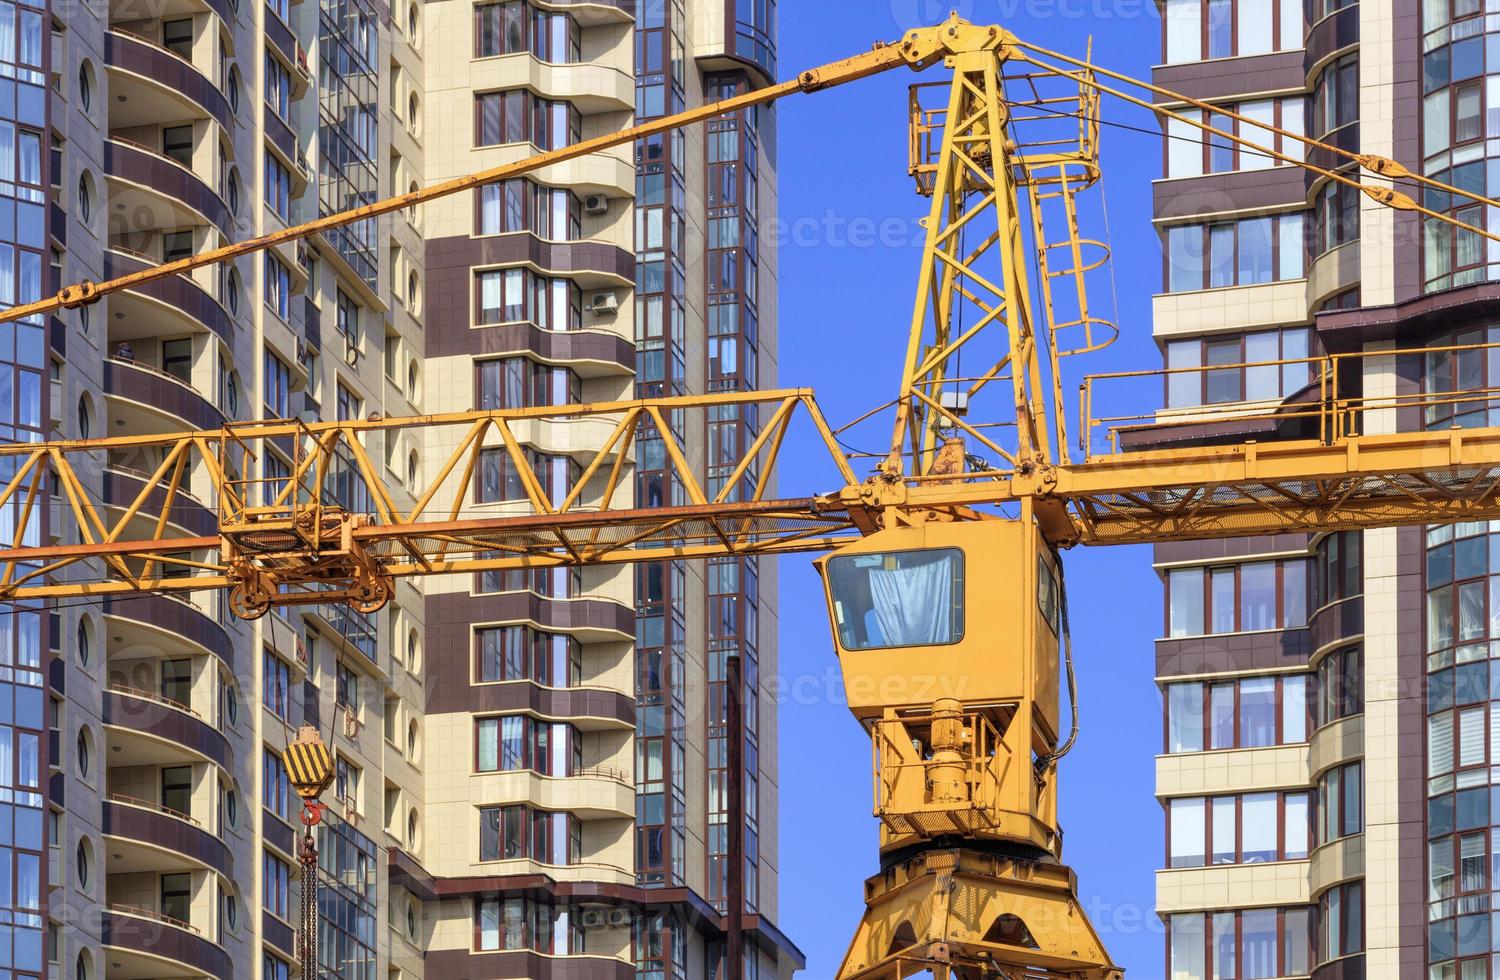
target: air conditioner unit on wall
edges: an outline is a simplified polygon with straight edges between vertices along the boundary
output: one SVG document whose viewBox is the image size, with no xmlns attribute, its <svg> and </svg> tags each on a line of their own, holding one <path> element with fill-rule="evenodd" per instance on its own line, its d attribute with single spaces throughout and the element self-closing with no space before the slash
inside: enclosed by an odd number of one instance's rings
<svg viewBox="0 0 1500 980">
<path fill-rule="evenodd" d="M 591 194 L 585 196 L 583 200 L 583 208 L 586 213 L 593 214 L 602 214 L 607 212 L 609 207 L 609 198 L 602 194 Z"/>
<path fill-rule="evenodd" d="M 589 305 L 591 312 L 600 315 L 612 314 L 617 312 L 619 307 L 619 299 L 615 292 L 610 291 L 594 293 L 591 297 Z"/>
</svg>

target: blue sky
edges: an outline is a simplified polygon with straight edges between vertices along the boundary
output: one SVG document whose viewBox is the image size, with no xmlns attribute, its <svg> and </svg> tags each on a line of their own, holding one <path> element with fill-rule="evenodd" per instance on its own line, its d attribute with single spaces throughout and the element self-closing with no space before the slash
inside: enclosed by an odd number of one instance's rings
<svg viewBox="0 0 1500 980">
<path fill-rule="evenodd" d="M 783 100 L 779 112 L 780 274 L 780 385 L 814 387 L 828 418 L 838 425 L 893 397 L 920 255 L 911 227 L 925 208 L 906 175 L 905 100 L 912 73 L 897 71 L 834 90 Z M 1066 839 L 1064 858 L 1078 873 L 1080 897 L 1116 961 L 1138 980 L 1163 976 L 1163 935 L 1153 912 L 1154 874 L 1163 850 L 1161 812 L 1152 795 L 1154 756 L 1160 749 L 1162 726 L 1152 641 L 1160 631 L 1161 596 L 1146 547 L 1069 552 L 1067 570 L 1082 714 L 1082 739 L 1062 766 L 1061 803 Z M 876 825 L 872 817 L 868 740 L 832 692 L 840 692 L 819 583 L 805 557 L 781 559 L 780 658 L 787 694 L 780 707 L 780 926 L 807 952 L 809 980 L 833 977 L 861 911 L 862 881 L 876 870 Z M 779 53 L 782 76 L 867 49 L 876 39 L 895 39 L 910 26 L 942 20 L 953 7 L 973 22 L 1002 24 L 1020 37 L 1079 56 L 1092 33 L 1096 62 L 1145 78 L 1161 46 L 1154 2 L 1142 0 L 782 0 Z M 1122 323 L 1122 340 L 1084 366 L 1090 371 L 1157 368 L 1160 358 L 1150 338 L 1150 296 L 1160 280 L 1159 248 L 1150 228 L 1150 181 L 1159 175 L 1160 139 L 1105 126 L 1102 153 Z M 787 496 L 832 489 L 805 483 L 815 464 L 783 459 L 779 482 Z M 1132 107 L 1105 104 L 1104 120 L 1151 127 L 1150 117 Z"/>
</svg>

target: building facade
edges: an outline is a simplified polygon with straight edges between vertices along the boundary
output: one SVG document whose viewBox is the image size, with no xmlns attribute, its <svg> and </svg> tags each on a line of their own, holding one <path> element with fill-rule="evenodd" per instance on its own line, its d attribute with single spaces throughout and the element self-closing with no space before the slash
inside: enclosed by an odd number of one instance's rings
<svg viewBox="0 0 1500 980">
<path fill-rule="evenodd" d="M 432 977 L 707 978 L 722 972 L 729 737 L 745 739 L 747 977 L 790 977 L 802 955 L 776 927 L 776 726 L 768 679 L 776 672 L 775 568 L 745 561 L 434 578 L 402 582 L 388 607 L 369 616 L 332 603 L 238 621 L 220 594 L 157 595 L 3 610 L 0 662 L 0 975 L 27 978 L 296 977 L 297 809 L 282 754 L 301 724 L 316 725 L 334 750 L 336 778 L 320 840 L 320 975 L 360 980 Z M 776 382 L 776 248 L 757 234 L 775 215 L 775 112 L 766 108 L 660 140 L 575 161 L 6 329 L 0 344 L 0 439 L 166 433 L 258 418 L 346 419 L 747 389 Z M 51 6 L 42 0 L 0 8 L 0 304 L 20 303 L 73 281 L 118 275 L 524 156 L 775 80 L 775 0 L 507 0 L 459 5 L 452 0 L 170 0 Z M 540 421 L 518 433 L 552 494 L 564 495 L 608 430 Z M 760 420 L 735 414 L 671 420 L 706 485 L 717 487 Z M 406 507 L 444 449 L 413 429 L 365 444 Z M 162 459 L 140 450 L 98 459 L 86 477 L 97 508 L 119 515 Z M 508 513 L 527 505 L 497 439 L 458 502 L 467 513 Z M 619 494 L 647 507 L 680 494 L 661 464 L 662 440 L 643 434 Z M 196 497 L 138 517 L 202 536 L 216 526 L 206 474 L 186 474 Z M 745 730 L 725 730 L 724 661 L 734 651 L 746 664 Z M 334 465 L 325 493 L 357 511 L 375 509 L 353 459 Z M 269 446 L 245 476 L 273 498 L 293 470 L 289 447 Z M 37 539 L 75 535 L 63 509 Z"/>
<path fill-rule="evenodd" d="M 1167 600 L 1155 664 L 1166 711 L 1156 781 L 1168 842 L 1156 886 L 1170 976 L 1480 978 L 1494 975 L 1500 929 L 1491 919 L 1497 879 L 1500 762 L 1500 667 L 1493 667 L 1500 627 L 1495 528 L 1482 524 L 1163 544 L 1154 553 Z M 1168 367 L 1196 369 L 1168 376 L 1163 417 L 1188 422 L 1214 405 L 1217 420 L 1177 436 L 1274 439 L 1288 427 L 1229 418 L 1235 405 L 1273 406 L 1300 396 L 1315 376 L 1298 359 L 1361 352 L 1350 393 L 1378 400 L 1362 416 L 1368 433 L 1495 424 L 1486 396 L 1461 405 L 1420 404 L 1423 394 L 1483 390 L 1495 366 L 1491 352 L 1450 350 L 1451 345 L 1494 342 L 1499 254 L 1479 237 L 1377 206 L 1356 189 L 1215 140 L 1169 122 L 1162 180 L 1155 187 L 1155 219 L 1166 256 L 1153 326 Z M 1497 193 L 1496 18 L 1469 0 L 1399 4 L 1326 0 L 1164 0 L 1163 60 L 1153 79 L 1167 88 L 1234 109 L 1249 123 L 1210 112 L 1206 121 L 1295 156 L 1303 151 L 1270 125 L 1343 148 L 1383 154 L 1455 187 Z M 1493 229 L 1495 216 L 1456 197 L 1427 195 L 1427 206 Z M 1311 150 L 1310 162 L 1369 182 L 1327 150 Z"/>
</svg>

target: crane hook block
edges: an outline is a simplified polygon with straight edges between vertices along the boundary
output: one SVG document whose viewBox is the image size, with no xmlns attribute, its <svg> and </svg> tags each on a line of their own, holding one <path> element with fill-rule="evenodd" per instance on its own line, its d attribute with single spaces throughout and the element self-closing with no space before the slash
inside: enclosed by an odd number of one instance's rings
<svg viewBox="0 0 1500 980">
<path fill-rule="evenodd" d="M 313 726 L 303 725 L 299 730 L 295 739 L 288 745 L 285 757 L 289 780 L 293 788 L 304 801 L 311 802 L 316 801 L 333 781 L 334 775 L 331 753 Z"/>
</svg>

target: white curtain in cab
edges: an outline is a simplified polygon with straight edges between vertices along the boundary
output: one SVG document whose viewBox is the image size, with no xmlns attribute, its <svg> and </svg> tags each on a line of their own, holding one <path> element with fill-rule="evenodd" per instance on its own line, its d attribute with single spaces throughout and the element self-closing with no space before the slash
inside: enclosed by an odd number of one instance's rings
<svg viewBox="0 0 1500 980">
<path fill-rule="evenodd" d="M 870 570 L 869 581 L 875 617 L 886 646 L 903 646 L 948 643 L 953 641 L 951 613 L 954 555 L 946 554 L 935 559 L 916 564 L 900 566 L 890 570 L 875 568 Z"/>
</svg>

